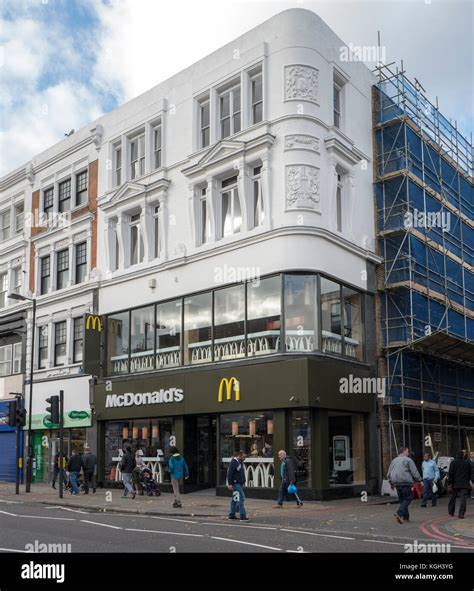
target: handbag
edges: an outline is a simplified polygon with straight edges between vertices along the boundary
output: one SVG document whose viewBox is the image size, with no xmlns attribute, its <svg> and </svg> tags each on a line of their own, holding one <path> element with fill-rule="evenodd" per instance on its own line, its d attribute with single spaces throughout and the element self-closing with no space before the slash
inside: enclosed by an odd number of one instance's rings
<svg viewBox="0 0 474 591">
<path fill-rule="evenodd" d="M 289 494 L 293 494 L 297 493 L 297 488 L 294 483 L 290 483 L 287 490 Z"/>
</svg>

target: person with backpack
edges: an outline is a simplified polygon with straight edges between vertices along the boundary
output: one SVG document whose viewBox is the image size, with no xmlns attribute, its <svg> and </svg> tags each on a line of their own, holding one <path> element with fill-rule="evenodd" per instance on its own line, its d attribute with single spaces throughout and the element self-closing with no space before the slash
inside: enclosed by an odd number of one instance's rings
<svg viewBox="0 0 474 591">
<path fill-rule="evenodd" d="M 168 468 L 171 479 L 172 486 L 175 499 L 173 505 L 174 508 L 182 508 L 182 504 L 180 498 L 180 492 L 179 488 L 180 482 L 183 478 L 187 479 L 189 476 L 189 470 L 186 462 L 183 456 L 181 455 L 176 447 L 170 447 L 170 458 L 168 464 Z"/>
<path fill-rule="evenodd" d="M 303 503 L 298 495 L 296 488 L 296 469 L 294 460 L 288 456 L 285 450 L 280 450 L 278 453 L 278 457 L 281 463 L 280 470 L 281 478 L 281 482 L 276 508 L 282 508 L 284 500 L 288 494 L 294 494 L 297 505 L 298 508 L 302 507 Z"/>
<path fill-rule="evenodd" d="M 129 491 L 131 494 L 133 499 L 135 499 L 136 493 L 133 489 L 131 484 L 133 471 L 136 466 L 136 462 L 135 457 L 130 446 L 127 446 L 121 460 L 120 464 L 120 468 L 122 475 L 122 479 L 124 486 L 124 492 L 121 498 L 126 498 Z"/>
</svg>

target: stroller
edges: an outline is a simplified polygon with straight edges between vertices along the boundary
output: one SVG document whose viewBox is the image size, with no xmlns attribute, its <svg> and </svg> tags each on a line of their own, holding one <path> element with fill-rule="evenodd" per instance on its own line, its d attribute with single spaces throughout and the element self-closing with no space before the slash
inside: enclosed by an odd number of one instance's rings
<svg viewBox="0 0 474 591">
<path fill-rule="evenodd" d="M 148 468 L 141 469 L 140 478 L 140 482 L 143 492 L 149 496 L 160 496 L 161 492 L 158 486 L 153 477 L 152 471 Z"/>
</svg>

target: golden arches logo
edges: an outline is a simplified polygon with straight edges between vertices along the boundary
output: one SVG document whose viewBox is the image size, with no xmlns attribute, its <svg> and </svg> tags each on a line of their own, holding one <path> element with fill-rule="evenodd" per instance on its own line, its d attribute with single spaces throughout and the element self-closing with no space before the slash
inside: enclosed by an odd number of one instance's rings
<svg viewBox="0 0 474 591">
<path fill-rule="evenodd" d="M 86 329 L 91 330 L 89 329 L 96 330 L 99 332 L 102 331 L 102 325 L 101 320 L 99 316 L 98 316 L 91 315 L 87 317 L 86 322 Z"/>
<path fill-rule="evenodd" d="M 226 395 L 226 400 L 232 400 L 232 389 L 235 393 L 235 400 L 240 402 L 240 382 L 234 377 L 229 378 L 231 379 L 222 378 L 219 385 L 218 396 L 218 402 L 223 402 L 223 393 L 225 387 Z"/>
</svg>

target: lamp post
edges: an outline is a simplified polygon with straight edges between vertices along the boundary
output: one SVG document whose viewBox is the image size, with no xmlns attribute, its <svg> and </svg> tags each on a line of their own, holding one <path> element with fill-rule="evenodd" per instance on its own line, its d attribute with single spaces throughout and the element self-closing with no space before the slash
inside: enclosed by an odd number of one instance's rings
<svg viewBox="0 0 474 591">
<path fill-rule="evenodd" d="M 8 298 L 19 301 L 31 301 L 33 305 L 32 308 L 32 321 L 31 344 L 30 364 L 29 391 L 28 427 L 28 438 L 27 459 L 25 492 L 30 492 L 32 477 L 32 471 L 34 455 L 33 450 L 32 423 L 32 410 L 33 388 L 33 377 L 34 355 L 35 336 L 36 314 L 36 299 L 27 297 L 16 293 L 8 294 Z"/>
</svg>

